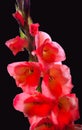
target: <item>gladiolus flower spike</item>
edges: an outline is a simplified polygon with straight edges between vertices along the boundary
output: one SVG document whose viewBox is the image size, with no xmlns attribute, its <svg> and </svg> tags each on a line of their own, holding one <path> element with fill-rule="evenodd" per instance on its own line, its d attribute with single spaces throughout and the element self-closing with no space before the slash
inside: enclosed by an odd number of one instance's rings
<svg viewBox="0 0 82 130">
<path fill-rule="evenodd" d="M 12 52 L 15 57 L 20 51 L 22 51 L 27 50 L 29 55 L 29 60 L 27 61 L 21 61 L 15 62 L 8 64 L 7 69 L 8 72 L 11 77 L 14 78 L 17 87 L 19 87 L 22 89 L 22 93 L 15 95 L 14 99 L 13 100 L 13 107 L 17 110 L 21 112 L 23 112 L 24 116 L 29 120 L 30 126 L 29 130 L 79 130 L 80 126 L 82 130 L 82 126 L 80 125 L 76 125 L 74 122 L 80 118 L 79 109 L 79 103 L 78 98 L 77 98 L 75 93 L 72 93 L 72 89 L 74 86 L 72 82 L 72 78 L 70 70 L 70 68 L 61 61 L 66 61 L 66 55 L 64 50 L 60 44 L 55 41 L 53 41 L 51 37 L 48 33 L 44 32 L 41 30 L 39 30 L 39 23 L 34 23 L 30 15 L 30 0 L 16 0 L 16 12 L 12 14 L 14 15 L 13 16 L 17 21 L 19 25 L 20 35 L 16 37 L 6 41 L 5 44 Z"/>
</svg>

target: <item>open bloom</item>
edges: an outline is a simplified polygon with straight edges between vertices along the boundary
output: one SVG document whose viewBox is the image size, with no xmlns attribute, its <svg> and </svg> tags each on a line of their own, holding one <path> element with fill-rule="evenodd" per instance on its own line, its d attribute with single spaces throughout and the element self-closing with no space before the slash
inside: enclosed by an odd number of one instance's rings
<svg viewBox="0 0 82 130">
<path fill-rule="evenodd" d="M 28 43 L 27 40 L 18 36 L 16 36 L 16 37 L 11 39 L 7 41 L 6 41 L 5 45 L 12 51 L 13 55 L 16 55 L 18 52 L 23 51 L 25 50 L 23 49 L 28 47 Z"/>
<path fill-rule="evenodd" d="M 59 98 L 59 97 L 70 93 L 73 86 L 71 79 L 71 76 L 69 67 L 65 66 L 67 65 L 59 64 L 54 64 L 51 66 L 50 67 L 44 75 L 42 83 L 42 92 L 45 96 L 46 92 L 48 97 L 49 95 L 52 96 L 52 94 L 55 98 Z"/>
<path fill-rule="evenodd" d="M 42 117 L 48 116 L 53 108 L 54 104 L 55 106 L 55 101 L 45 96 L 38 92 L 37 92 L 33 94 L 29 94 L 31 95 L 29 97 L 27 93 L 27 96 L 25 92 L 25 94 L 23 93 L 16 95 L 16 97 L 14 99 L 13 104 L 15 109 L 20 111 L 23 112 L 26 117 L 31 117 L 35 116 Z"/>
<path fill-rule="evenodd" d="M 65 95 L 59 99 L 57 105 L 55 105 L 55 106 L 52 113 L 52 119 L 54 123 L 54 116 L 58 117 L 57 118 L 58 124 L 58 126 L 62 129 L 67 125 L 73 124 L 71 123 L 73 122 L 78 119 L 79 119 L 79 112 L 78 103 L 78 99 L 75 94 L 72 93 L 72 94 Z"/>
<path fill-rule="evenodd" d="M 59 62 L 64 61 L 66 57 L 65 58 L 65 53 L 63 49 L 57 42 L 53 42 L 48 39 L 46 39 L 43 44 L 42 44 L 34 51 L 34 55 L 35 53 L 39 61 L 43 66 L 47 66 L 55 62 Z"/>
<path fill-rule="evenodd" d="M 22 91 L 30 92 L 36 90 L 37 86 L 38 86 L 41 72 L 40 71 L 40 67 L 38 63 L 36 62 L 28 62 L 25 61 L 21 62 L 16 62 L 12 63 L 7 66 L 7 69 L 10 75 L 15 79 L 16 83 L 17 86 L 22 88 L 24 90 Z"/>
</svg>

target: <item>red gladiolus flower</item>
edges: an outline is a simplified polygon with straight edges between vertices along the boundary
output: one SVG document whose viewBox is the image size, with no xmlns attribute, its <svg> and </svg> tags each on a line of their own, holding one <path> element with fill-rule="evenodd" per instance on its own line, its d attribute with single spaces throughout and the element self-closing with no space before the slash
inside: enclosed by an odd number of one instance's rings
<svg viewBox="0 0 82 130">
<path fill-rule="evenodd" d="M 36 52 L 34 52 L 38 58 L 39 62 L 47 66 L 48 65 L 51 63 L 57 62 L 65 60 L 66 56 L 65 58 L 65 53 L 63 49 L 58 43 L 49 41 L 50 40 L 45 40 L 43 44 L 34 51 Z"/>
<path fill-rule="evenodd" d="M 44 76 L 42 84 L 42 93 L 45 95 L 46 92 L 48 97 L 50 94 L 57 98 L 59 98 L 59 97 L 70 93 L 73 86 L 71 81 L 71 77 L 70 70 L 66 65 L 60 64 L 55 64 L 51 66 L 47 71 Z"/>
<path fill-rule="evenodd" d="M 17 11 L 11 15 L 13 15 L 13 16 L 17 21 L 17 22 L 23 26 L 24 26 L 24 22 L 25 22 L 21 12 Z"/>
<path fill-rule="evenodd" d="M 66 95 L 62 97 L 58 100 L 58 102 L 57 106 L 54 107 L 53 112 L 54 114 L 57 118 L 59 127 L 63 129 L 66 125 L 68 125 L 78 119 L 79 119 L 79 113 L 78 104 L 78 100 L 75 94 L 70 94 Z M 54 121 L 54 117 L 53 119 L 54 116 L 52 116 L 52 120 Z"/>
<path fill-rule="evenodd" d="M 37 88 L 39 81 L 41 72 L 40 71 L 40 67 L 38 63 L 36 62 L 28 62 L 24 61 L 26 62 L 22 61 L 24 62 L 18 62 L 12 63 L 8 65 L 7 69 L 10 75 L 15 79 L 17 86 L 22 88 L 23 90 L 24 91 L 29 92 L 33 91 Z"/>
<path fill-rule="evenodd" d="M 34 35 L 38 34 L 38 32 L 39 24 L 37 23 L 33 24 L 30 24 L 29 29 L 30 34 L 33 36 L 36 36 Z"/>
<path fill-rule="evenodd" d="M 44 117 L 49 115 L 55 103 L 53 100 L 42 95 L 41 93 L 37 92 L 32 95 L 28 96 L 28 93 L 26 98 L 26 93 L 24 96 L 24 93 L 18 94 L 14 99 L 13 104 L 16 110 L 18 110 L 22 112 L 23 112 L 26 117 L 31 117 L 35 116 Z"/>
<path fill-rule="evenodd" d="M 5 45 L 12 51 L 13 55 L 16 55 L 18 52 L 23 51 L 25 50 L 23 49 L 28 47 L 28 43 L 27 40 L 22 38 L 18 36 L 16 36 L 16 37 L 11 39 L 7 41 L 6 41 Z"/>
<path fill-rule="evenodd" d="M 55 101 L 53 104 L 53 100 L 51 100 L 51 99 L 44 96 L 40 93 L 37 95 L 35 95 L 28 98 L 24 101 L 24 111 L 25 115 L 32 116 L 41 116 L 39 117 L 48 116 L 49 115 L 52 109 L 54 104 L 55 104 Z"/>
</svg>

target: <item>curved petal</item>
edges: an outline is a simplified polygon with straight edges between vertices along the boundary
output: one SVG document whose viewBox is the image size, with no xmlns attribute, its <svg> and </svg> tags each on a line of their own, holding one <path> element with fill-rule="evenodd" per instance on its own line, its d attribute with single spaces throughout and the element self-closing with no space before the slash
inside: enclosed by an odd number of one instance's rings
<svg viewBox="0 0 82 130">
<path fill-rule="evenodd" d="M 17 86 L 22 88 L 22 90 L 28 92 L 29 93 L 35 90 L 36 90 L 37 87 L 39 83 L 41 73 L 39 63 L 37 62 L 32 62 L 22 61 L 20 62 L 15 62 L 8 65 L 7 68 L 8 72 L 10 75 L 11 76 L 14 78 Z"/>
<path fill-rule="evenodd" d="M 19 93 L 21 94 L 17 94 L 13 100 L 13 105 L 15 109 L 21 112 L 23 112 L 24 106 L 24 100 L 30 96 L 29 94 L 25 93 Z"/>
<path fill-rule="evenodd" d="M 55 96 L 53 97 L 58 98 L 62 96 L 70 93 L 73 87 L 72 81 L 71 80 L 71 76 L 69 67 L 63 64 L 54 64 L 51 66 L 50 67 L 45 74 L 43 78 L 42 85 L 42 92 L 45 96 L 45 93 L 47 93 L 47 96 L 54 95 L 51 97 Z"/>
<path fill-rule="evenodd" d="M 16 36 L 16 37 L 11 39 L 7 41 L 6 41 L 5 45 L 11 50 L 14 56 L 19 52 L 22 51 L 24 51 L 24 48 L 28 47 L 28 41 L 25 39 L 18 36 Z"/>
<path fill-rule="evenodd" d="M 46 40 L 52 41 L 51 40 L 51 38 L 49 34 L 45 32 L 41 31 L 39 31 L 39 32 L 35 37 L 35 41 L 36 49 L 41 46 L 44 42 Z"/>
<path fill-rule="evenodd" d="M 55 130 L 56 128 L 56 127 L 51 120 L 47 117 L 46 117 L 44 118 L 43 118 L 38 121 L 37 121 L 30 126 L 30 130 Z"/>
<path fill-rule="evenodd" d="M 53 42 L 49 40 L 45 40 L 43 44 L 39 46 L 36 50 L 32 52 L 32 54 L 37 56 L 39 62 L 42 64 L 43 68 L 45 68 L 45 66 L 50 66 L 52 63 L 57 62 L 55 63 L 60 62 L 61 62 L 65 60 L 66 58 L 64 50 L 57 42 Z"/>
</svg>

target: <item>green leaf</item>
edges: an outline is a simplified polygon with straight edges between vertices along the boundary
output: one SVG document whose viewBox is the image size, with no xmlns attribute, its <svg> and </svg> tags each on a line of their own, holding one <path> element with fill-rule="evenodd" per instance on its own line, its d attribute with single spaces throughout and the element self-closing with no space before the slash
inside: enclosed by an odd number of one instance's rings
<svg viewBox="0 0 82 130">
<path fill-rule="evenodd" d="M 22 38 L 26 38 L 27 37 L 23 31 L 22 32 L 21 28 L 19 28 L 20 37 Z"/>
<path fill-rule="evenodd" d="M 31 17 L 29 15 L 28 20 L 28 25 L 32 24 L 33 22 Z"/>
</svg>

